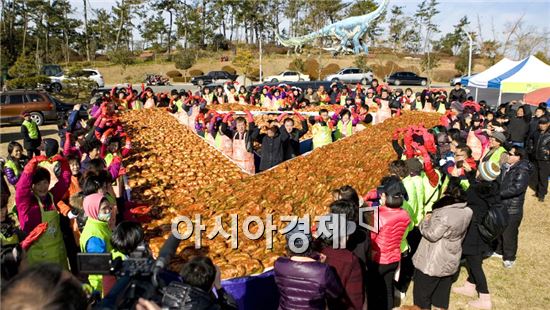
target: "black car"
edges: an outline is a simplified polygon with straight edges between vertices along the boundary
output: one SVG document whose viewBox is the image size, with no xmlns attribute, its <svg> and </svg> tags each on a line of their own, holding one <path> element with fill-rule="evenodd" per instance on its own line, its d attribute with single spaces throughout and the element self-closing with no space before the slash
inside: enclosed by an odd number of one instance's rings
<svg viewBox="0 0 550 310">
<path fill-rule="evenodd" d="M 393 85 L 397 86 L 402 85 L 420 85 L 424 86 L 428 84 L 428 78 L 419 76 L 416 74 L 412 72 L 395 72 L 385 79 L 385 80 L 389 85 Z"/>
<path fill-rule="evenodd" d="M 200 86 L 209 84 L 218 81 L 223 80 L 230 81 L 234 81 L 237 79 L 238 75 L 227 73 L 229 72 L 223 71 L 212 71 L 208 73 L 209 74 L 193 77 L 190 82 L 194 85 L 198 85 Z"/>
</svg>

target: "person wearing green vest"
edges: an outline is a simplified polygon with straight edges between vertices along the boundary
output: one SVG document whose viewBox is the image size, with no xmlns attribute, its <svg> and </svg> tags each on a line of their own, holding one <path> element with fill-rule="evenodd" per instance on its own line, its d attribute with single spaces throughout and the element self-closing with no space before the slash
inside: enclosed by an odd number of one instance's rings
<svg viewBox="0 0 550 310">
<path fill-rule="evenodd" d="M 499 132 L 493 132 L 489 138 L 489 148 L 486 154 L 482 158 L 480 164 L 484 162 L 490 161 L 500 165 L 500 160 L 502 155 L 506 153 L 506 149 L 503 146 L 506 141 L 506 137 L 503 133 Z"/>
<path fill-rule="evenodd" d="M 342 139 L 342 138 L 351 136 L 353 132 L 353 123 L 351 119 L 351 113 L 350 111 L 346 109 L 341 112 L 340 119 L 337 124 L 335 132 L 335 141 Z"/>
<path fill-rule="evenodd" d="M 330 126 L 330 120 L 328 114 L 328 110 L 322 108 L 319 112 L 319 116 L 315 118 L 315 122 L 312 127 L 313 139 L 313 149 L 327 145 L 332 143 L 332 130 Z"/>
<path fill-rule="evenodd" d="M 59 155 L 57 155 L 48 161 L 54 162 L 58 162 L 61 172 L 59 175 L 57 183 L 50 189 L 50 173 L 45 169 L 38 166 L 40 162 L 48 160 L 45 156 L 37 156 L 30 160 L 23 171 L 16 187 L 15 201 L 16 205 L 18 218 L 21 230 L 29 235 L 36 227 L 42 223 L 47 223 L 47 231 L 28 248 L 27 255 L 28 264 L 31 265 L 42 263 L 55 263 L 66 269 L 68 268 L 66 250 L 60 225 L 60 215 L 56 207 L 57 203 L 61 200 L 66 193 L 70 185 L 71 173 L 69 165 L 66 159 Z"/>
<path fill-rule="evenodd" d="M 15 186 L 18 181 L 27 159 L 23 154 L 23 147 L 17 141 L 11 141 L 8 146 L 8 154 L 7 159 L 4 165 L 3 171 L 6 176 L 8 182 Z"/>
<path fill-rule="evenodd" d="M 112 232 L 111 228 L 109 226 L 109 222 L 111 218 L 113 207 L 104 194 L 100 193 L 96 193 L 85 196 L 83 203 L 83 207 L 86 215 L 88 217 L 80 238 L 80 248 L 82 253 L 108 253 L 112 252 L 111 238 Z M 89 282 L 93 289 L 104 293 L 102 284 L 103 280 L 103 276 L 99 275 L 92 275 L 88 276 Z"/>
<path fill-rule="evenodd" d="M 24 143 L 24 147 L 26 151 L 29 158 L 40 155 L 39 148 L 41 144 L 41 134 L 37 124 L 32 120 L 28 111 L 24 111 L 22 115 L 24 119 L 21 126 L 21 133 L 23 136 Z"/>
</svg>

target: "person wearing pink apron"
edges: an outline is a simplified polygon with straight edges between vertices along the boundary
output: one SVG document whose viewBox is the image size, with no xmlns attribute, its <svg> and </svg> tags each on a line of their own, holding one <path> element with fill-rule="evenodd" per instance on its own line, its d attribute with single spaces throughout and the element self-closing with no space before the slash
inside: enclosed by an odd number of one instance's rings
<svg viewBox="0 0 550 310">
<path fill-rule="evenodd" d="M 389 107 L 389 101 L 386 99 L 380 99 L 380 107 L 377 113 L 377 123 L 380 123 L 387 119 L 391 117 L 391 110 Z"/>
<path fill-rule="evenodd" d="M 253 174 L 255 173 L 254 157 L 253 150 L 253 141 L 255 141 L 259 134 L 259 128 L 255 126 L 253 115 L 248 111 L 244 111 L 247 115 L 247 120 L 243 117 L 239 117 L 235 120 L 237 125 L 235 131 L 230 129 L 227 124 L 228 117 L 224 118 L 225 122 L 222 122 L 221 129 L 225 136 L 232 138 L 232 158 L 237 164 L 242 169 L 248 173 Z M 247 123 L 248 119 L 249 126 L 248 130 L 246 129 Z"/>
</svg>

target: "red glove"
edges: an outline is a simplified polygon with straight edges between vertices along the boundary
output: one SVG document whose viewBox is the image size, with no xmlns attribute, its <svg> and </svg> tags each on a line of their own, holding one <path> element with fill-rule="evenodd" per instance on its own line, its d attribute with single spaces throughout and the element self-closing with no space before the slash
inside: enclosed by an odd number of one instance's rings
<svg viewBox="0 0 550 310">
<path fill-rule="evenodd" d="M 404 137 L 404 141 L 405 153 L 407 158 L 412 158 L 414 155 L 414 151 L 412 147 L 413 140 L 412 135 L 412 129 L 409 127 Z"/>
<path fill-rule="evenodd" d="M 424 145 L 428 152 L 434 154 L 435 154 L 437 149 L 436 149 L 434 136 L 431 134 L 426 130 L 423 134 Z"/>
<path fill-rule="evenodd" d="M 277 117 L 277 122 L 280 123 L 284 118 L 285 120 L 285 116 L 286 118 L 288 114 L 286 112 L 281 114 Z"/>
<path fill-rule="evenodd" d="M 48 223 L 47 222 L 43 222 L 36 226 L 25 239 L 21 242 L 21 246 L 23 250 L 27 250 L 33 243 L 39 239 L 42 234 L 46 231 L 48 227 Z"/>
<path fill-rule="evenodd" d="M 298 111 L 294 110 L 293 111 L 296 116 L 300 121 L 304 121 L 305 119 Z"/>
<path fill-rule="evenodd" d="M 399 134 L 401 133 L 401 129 L 399 128 L 397 129 L 393 132 L 392 139 L 393 140 L 398 140 L 399 138 Z"/>
<path fill-rule="evenodd" d="M 254 120 L 253 116 L 250 111 L 246 110 L 244 111 L 246 114 L 246 120 L 250 123 L 254 122 Z"/>
<path fill-rule="evenodd" d="M 315 118 L 314 118 L 316 122 L 322 122 L 323 120 L 324 119 L 320 116 L 315 116 Z"/>
<path fill-rule="evenodd" d="M 222 120 L 223 123 L 228 123 L 229 120 L 232 116 L 234 112 L 230 112 L 226 114 L 225 114 Z"/>
</svg>

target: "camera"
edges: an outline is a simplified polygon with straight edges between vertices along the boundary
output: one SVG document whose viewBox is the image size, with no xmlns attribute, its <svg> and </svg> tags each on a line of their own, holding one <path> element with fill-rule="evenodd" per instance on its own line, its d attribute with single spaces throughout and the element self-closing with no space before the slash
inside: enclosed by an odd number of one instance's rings
<svg viewBox="0 0 550 310">
<path fill-rule="evenodd" d="M 98 304 L 93 307 L 93 309 L 134 309 L 139 298 L 147 299 L 161 305 L 163 297 L 163 288 L 167 286 L 172 280 L 179 280 L 179 278 L 174 276 L 170 277 L 169 272 L 164 269 L 169 263 L 181 240 L 172 235 L 163 245 L 156 260 L 152 258 L 146 246 L 141 246 L 133 252 L 124 260 L 117 258 L 113 259 L 111 253 L 79 253 L 77 257 L 77 264 L 80 273 L 84 274 L 107 275 L 113 275 L 117 277 L 117 281 L 106 297 Z"/>
</svg>

